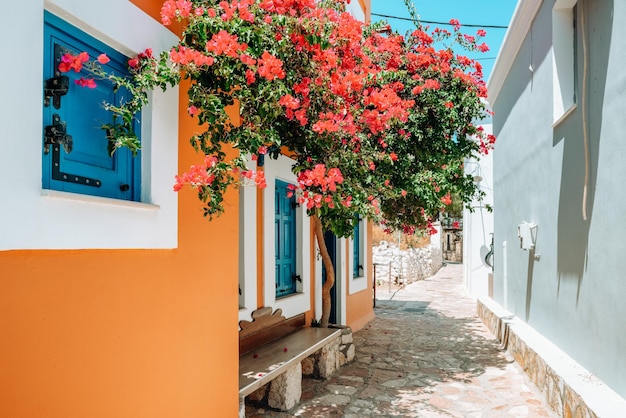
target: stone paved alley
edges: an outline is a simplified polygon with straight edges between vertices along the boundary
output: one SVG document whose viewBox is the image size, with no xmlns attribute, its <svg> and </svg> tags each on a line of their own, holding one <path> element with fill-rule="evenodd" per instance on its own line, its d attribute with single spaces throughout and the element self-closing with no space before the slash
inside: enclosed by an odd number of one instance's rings
<svg viewBox="0 0 626 418">
<path fill-rule="evenodd" d="M 438 417 L 552 417 L 556 415 L 549 410 L 542 395 L 508 354 L 500 349 L 497 341 L 476 316 L 476 302 L 463 288 L 462 265 L 449 264 L 432 277 L 392 291 L 380 287 L 377 291 L 376 319 L 354 335 L 357 356 L 353 362 L 340 368 L 329 380 L 303 379 L 302 401 L 288 413 L 257 407 L 246 406 L 247 417 Z"/>
</svg>

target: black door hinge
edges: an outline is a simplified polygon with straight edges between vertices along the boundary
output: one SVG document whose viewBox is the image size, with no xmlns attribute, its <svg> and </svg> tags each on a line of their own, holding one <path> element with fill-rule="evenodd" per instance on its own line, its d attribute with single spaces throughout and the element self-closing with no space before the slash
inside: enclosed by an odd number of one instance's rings
<svg viewBox="0 0 626 418">
<path fill-rule="evenodd" d="M 44 106 L 48 107 L 50 104 L 50 100 L 52 97 L 52 104 L 55 109 L 59 109 L 61 106 L 61 97 L 67 94 L 69 89 L 69 77 L 62 75 L 58 75 L 46 80 L 44 90 Z"/>
<path fill-rule="evenodd" d="M 44 138 L 44 153 L 48 154 L 52 146 L 52 166 L 51 175 L 52 179 L 71 183 L 80 184 L 93 187 L 101 187 L 101 180 L 68 173 L 61 171 L 61 167 L 60 148 L 63 147 L 66 153 L 72 152 L 73 141 L 71 136 L 67 134 L 67 130 L 66 123 L 60 119 L 59 114 L 53 114 L 53 124 L 45 127 Z"/>
<path fill-rule="evenodd" d="M 45 126 L 44 139 L 44 153 L 48 155 L 51 145 L 62 145 L 66 153 L 71 153 L 73 146 L 73 140 L 71 136 L 67 134 L 66 123 L 60 119 L 59 114 L 53 114 L 53 121 L 52 125 Z"/>
</svg>

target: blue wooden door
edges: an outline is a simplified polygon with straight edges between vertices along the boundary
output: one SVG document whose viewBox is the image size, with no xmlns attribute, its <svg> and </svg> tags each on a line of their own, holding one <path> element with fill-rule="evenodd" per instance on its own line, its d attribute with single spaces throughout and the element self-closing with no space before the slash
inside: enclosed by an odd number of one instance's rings
<svg viewBox="0 0 626 418">
<path fill-rule="evenodd" d="M 288 197 L 289 190 L 286 183 L 276 179 L 275 194 L 275 240 L 276 298 L 291 294 L 296 292 L 296 217 L 295 208 L 296 204 L 294 196 Z"/>
<path fill-rule="evenodd" d="M 128 92 L 122 89 L 115 90 L 111 81 L 96 79 L 96 88 L 80 87 L 74 80 L 94 77 L 89 71 L 89 64 L 85 65 L 80 73 L 72 71 L 62 73 L 58 71 L 61 56 L 67 53 L 77 55 L 85 50 L 93 61 L 104 52 L 111 61 L 102 67 L 108 72 L 124 76 L 128 74 L 126 57 L 59 18 L 46 11 L 44 33 L 44 88 L 50 85 L 50 80 L 68 77 L 65 81 L 68 90 L 57 98 L 44 100 L 43 115 L 43 188 L 128 200 L 140 200 L 139 156 L 134 157 L 127 149 L 117 150 L 112 157 L 108 149 L 108 140 L 101 125 L 112 122 L 112 115 L 104 109 L 103 103 L 118 104 L 127 99 Z M 68 139 L 65 143 L 48 145 L 51 129 L 64 131 Z"/>
<path fill-rule="evenodd" d="M 355 278 L 361 276 L 361 272 L 363 268 L 362 264 L 361 255 L 361 233 L 362 235 L 361 227 L 361 223 L 357 214 L 356 217 L 356 222 L 353 229 L 353 277 Z"/>
</svg>

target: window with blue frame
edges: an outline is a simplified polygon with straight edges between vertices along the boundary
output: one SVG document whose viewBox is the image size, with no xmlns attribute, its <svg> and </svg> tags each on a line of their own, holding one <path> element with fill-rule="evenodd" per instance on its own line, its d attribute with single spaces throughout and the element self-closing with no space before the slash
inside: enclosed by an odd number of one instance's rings
<svg viewBox="0 0 626 418">
<path fill-rule="evenodd" d="M 362 225 L 362 219 L 356 214 L 356 221 L 354 226 L 353 235 L 353 278 L 357 278 L 362 276 L 363 270 L 363 248 L 364 246 L 362 240 L 363 236 Z"/>
<path fill-rule="evenodd" d="M 297 289 L 296 281 L 300 281 L 300 277 L 296 274 L 296 243 L 297 239 L 296 220 L 296 203 L 295 196 L 289 196 L 290 190 L 287 183 L 276 179 L 275 194 L 275 247 L 276 269 L 276 298 L 283 297 L 295 293 Z"/>
<path fill-rule="evenodd" d="M 104 103 L 119 104 L 127 99 L 129 93 L 123 89 L 118 89 L 108 80 L 96 80 L 96 88 L 88 88 L 75 84 L 82 77 L 89 76 L 88 65 L 79 74 L 73 71 L 61 73 L 58 68 L 62 56 L 67 53 L 77 55 L 82 52 L 87 52 L 92 60 L 104 52 L 111 60 L 103 66 L 106 72 L 122 76 L 128 75 L 127 57 L 54 15 L 46 11 L 44 25 L 44 83 L 42 165 L 42 188 L 133 201 L 140 201 L 140 155 L 133 156 L 127 149 L 119 149 L 110 156 L 106 133 L 100 126 L 112 122 L 112 116 L 104 107 Z M 135 132 L 139 133 L 139 115 L 137 115 Z"/>
</svg>

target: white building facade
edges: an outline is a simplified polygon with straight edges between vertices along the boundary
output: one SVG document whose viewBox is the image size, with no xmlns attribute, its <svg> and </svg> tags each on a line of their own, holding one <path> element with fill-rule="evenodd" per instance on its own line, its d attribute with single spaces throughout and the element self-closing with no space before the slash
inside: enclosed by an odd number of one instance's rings
<svg viewBox="0 0 626 418">
<path fill-rule="evenodd" d="M 626 266 L 624 234 L 626 191 L 622 184 L 626 173 L 625 116 L 626 92 L 626 26 L 621 23 L 626 14 L 626 2 L 610 0 L 521 0 L 518 5 L 489 82 L 489 101 L 494 113 L 493 130 L 497 140 L 493 163 L 494 183 L 494 269 L 492 294 L 481 297 L 480 312 L 484 319 L 501 338 L 509 341 L 509 349 L 548 397 L 553 408 L 565 415 L 583 408 L 599 416 L 623 416 L 626 396 L 626 281 L 623 276 Z"/>
</svg>

